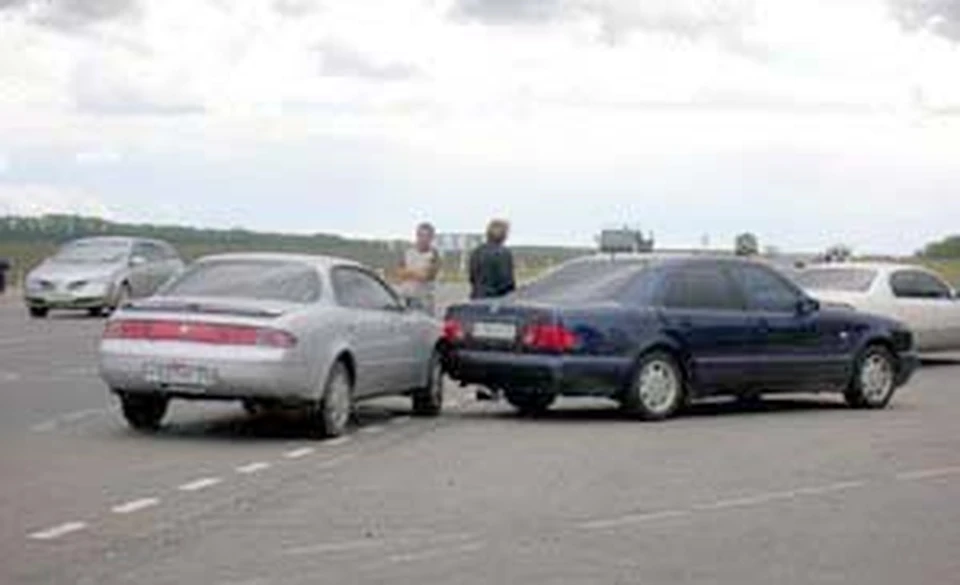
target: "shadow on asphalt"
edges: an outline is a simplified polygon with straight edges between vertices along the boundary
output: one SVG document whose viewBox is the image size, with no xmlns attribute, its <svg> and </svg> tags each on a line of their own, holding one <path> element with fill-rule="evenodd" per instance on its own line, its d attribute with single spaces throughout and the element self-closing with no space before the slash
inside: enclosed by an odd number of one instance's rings
<svg viewBox="0 0 960 585">
<path fill-rule="evenodd" d="M 938 367 L 943 367 L 960 366 L 960 358 L 921 358 L 921 368 Z"/>
<path fill-rule="evenodd" d="M 810 414 L 865 412 L 852 410 L 844 403 L 837 400 L 770 397 L 757 404 L 746 404 L 731 400 L 714 400 L 696 403 L 690 406 L 679 415 L 678 419 L 745 417 L 753 415 L 771 416 L 810 413 Z M 572 400 L 539 415 L 533 416 L 522 416 L 508 407 L 494 411 L 467 412 L 460 414 L 460 418 L 473 419 L 520 420 L 550 423 L 559 423 L 622 422 L 634 424 L 638 422 L 637 418 L 623 412 L 615 405 L 604 407 L 594 403 L 579 409 Z M 910 409 L 909 405 L 900 404 L 895 401 L 888 408 L 889 410 Z"/>
<path fill-rule="evenodd" d="M 187 420 L 178 420 L 175 413 L 159 431 L 146 436 L 154 440 L 183 441 L 224 441 L 233 442 L 242 441 L 261 442 L 318 439 L 304 415 L 296 411 L 283 411 L 252 415 L 247 415 L 238 405 L 236 414 L 216 412 L 208 416 L 193 415 Z M 410 415 L 409 409 L 392 408 L 375 405 L 363 405 L 356 412 L 349 434 L 367 427 L 386 423 L 395 417 Z M 125 428 L 120 432 L 128 436 L 145 436 Z"/>
</svg>

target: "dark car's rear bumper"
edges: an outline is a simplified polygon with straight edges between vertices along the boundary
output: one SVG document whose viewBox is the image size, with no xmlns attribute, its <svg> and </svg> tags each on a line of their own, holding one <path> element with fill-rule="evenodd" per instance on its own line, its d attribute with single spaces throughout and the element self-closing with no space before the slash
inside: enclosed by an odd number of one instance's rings
<svg viewBox="0 0 960 585">
<path fill-rule="evenodd" d="M 898 363 L 896 384 L 898 387 L 906 384 L 910 379 L 914 373 L 920 366 L 920 359 L 917 353 L 913 352 L 901 352 L 898 356 Z"/>
<path fill-rule="evenodd" d="M 525 354 L 511 352 L 456 350 L 447 353 L 444 366 L 448 375 L 455 380 L 465 384 L 474 384 L 517 391 L 530 391 L 547 392 L 571 396 L 612 396 L 618 394 L 628 377 L 633 363 L 630 359 L 588 356 Z"/>
</svg>

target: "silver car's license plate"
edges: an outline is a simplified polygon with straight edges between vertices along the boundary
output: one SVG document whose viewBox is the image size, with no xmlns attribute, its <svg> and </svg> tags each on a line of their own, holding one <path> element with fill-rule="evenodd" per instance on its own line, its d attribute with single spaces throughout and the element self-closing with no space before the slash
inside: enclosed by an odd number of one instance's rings
<svg viewBox="0 0 960 585">
<path fill-rule="evenodd" d="M 505 341 L 512 341 L 516 339 L 517 333 L 516 325 L 503 323 L 479 322 L 473 325 L 472 334 L 475 338 Z"/>
<path fill-rule="evenodd" d="M 151 363 L 144 367 L 144 379 L 150 383 L 177 387 L 201 389 L 211 386 L 215 378 L 215 372 L 209 368 L 177 363 L 167 363 L 163 364 Z"/>
</svg>

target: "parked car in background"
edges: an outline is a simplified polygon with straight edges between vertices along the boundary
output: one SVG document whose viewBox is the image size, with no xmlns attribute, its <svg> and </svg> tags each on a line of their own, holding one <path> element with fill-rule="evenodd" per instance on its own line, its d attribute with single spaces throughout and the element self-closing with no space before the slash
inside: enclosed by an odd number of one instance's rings
<svg viewBox="0 0 960 585">
<path fill-rule="evenodd" d="M 557 396 L 600 396 L 619 401 L 623 408 L 646 419 L 660 420 L 672 416 L 690 400 L 723 393 L 753 400 L 765 392 L 840 392 L 853 407 L 883 408 L 917 365 L 910 330 L 894 320 L 851 311 L 825 309 L 778 272 L 760 261 L 727 257 L 630 255 L 591 257 L 570 262 L 504 299 L 457 304 L 448 309 L 444 325 L 447 374 L 460 382 L 502 388 L 508 401 L 524 414 L 546 410 Z"/>
<path fill-rule="evenodd" d="M 415 414 L 434 416 L 442 411 L 443 383 L 438 345 L 442 329 L 440 321 L 407 304 L 372 270 L 355 262 L 338 258 L 274 254 L 232 254 L 206 257 L 192 264 L 156 296 L 124 305 L 108 321 L 100 348 L 100 376 L 121 400 L 123 413 L 132 428 L 148 431 L 158 429 L 171 399 L 240 401 L 251 414 L 268 408 L 295 407 L 304 409 L 318 435 L 335 436 L 344 433 L 355 401 L 388 395 L 410 395 Z"/>
<path fill-rule="evenodd" d="M 795 273 L 791 278 L 812 296 L 832 305 L 886 316 L 904 322 L 914 332 L 917 351 L 927 353 L 960 350 L 960 296 L 939 274 L 926 268 L 914 265 L 889 263 L 843 263 L 813 265 Z"/>
<path fill-rule="evenodd" d="M 148 296 L 184 268 L 184 263 L 174 248 L 166 242 L 148 239 L 120 237 L 96 237 L 75 240 L 62 246 L 57 253 L 44 261 L 26 276 L 23 296 L 32 317 L 45 318 L 51 309 L 87 310 L 91 315 L 105 314 L 115 309 L 128 299 Z"/>
</svg>

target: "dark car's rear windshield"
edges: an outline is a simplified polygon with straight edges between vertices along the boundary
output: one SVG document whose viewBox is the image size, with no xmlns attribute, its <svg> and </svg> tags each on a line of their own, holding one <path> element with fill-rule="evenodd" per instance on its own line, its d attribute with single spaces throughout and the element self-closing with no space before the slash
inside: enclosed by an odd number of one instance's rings
<svg viewBox="0 0 960 585">
<path fill-rule="evenodd" d="M 864 292 L 869 290 L 877 276 L 877 272 L 873 270 L 860 268 L 834 268 L 826 269 L 808 268 L 791 275 L 793 280 L 800 286 L 807 289 L 816 290 L 852 292 Z"/>
<path fill-rule="evenodd" d="M 571 261 L 548 273 L 542 277 L 519 288 L 511 297 L 518 300 L 532 300 L 548 302 L 598 300 L 611 300 L 617 298 L 624 287 L 644 268 L 649 265 L 649 261 L 632 258 L 619 260 L 615 257 L 610 259 L 583 259 Z"/>
<path fill-rule="evenodd" d="M 192 265 L 163 291 L 164 296 L 231 298 L 306 303 L 313 302 L 320 298 L 321 284 L 315 268 L 301 262 L 250 260 L 226 260 L 202 262 Z"/>
</svg>

